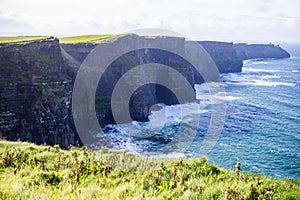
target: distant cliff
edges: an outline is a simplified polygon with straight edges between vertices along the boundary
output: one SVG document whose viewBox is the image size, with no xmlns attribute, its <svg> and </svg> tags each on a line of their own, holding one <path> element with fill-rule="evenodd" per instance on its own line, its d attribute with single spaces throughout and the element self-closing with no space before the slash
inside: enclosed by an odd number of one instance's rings
<svg viewBox="0 0 300 200">
<path fill-rule="evenodd" d="M 199 41 L 198 43 L 202 45 L 202 46 L 207 52 L 211 57 L 215 63 L 220 73 L 232 73 L 241 72 L 243 63 L 242 64 L 242 59 L 238 57 L 234 48 L 233 47 L 233 43 L 222 42 L 212 41 Z M 202 77 L 199 77 L 196 73 L 195 75 L 195 82 L 198 83 L 202 83 L 203 81 Z"/>
<path fill-rule="evenodd" d="M 236 51 L 235 51 L 233 43 L 222 42 L 208 41 L 201 41 L 199 42 L 203 47 L 209 54 L 214 61 L 218 68 L 220 73 L 224 73 L 241 72 L 242 68 L 242 63 L 243 65 L 241 58 L 238 57 Z"/>
<path fill-rule="evenodd" d="M 279 46 L 280 45 L 266 44 L 250 44 L 242 43 L 238 43 L 233 45 L 234 49 L 236 50 L 237 56 L 243 60 L 258 58 L 272 58 L 276 59 L 289 58 L 290 56 L 290 54 Z"/>
</svg>

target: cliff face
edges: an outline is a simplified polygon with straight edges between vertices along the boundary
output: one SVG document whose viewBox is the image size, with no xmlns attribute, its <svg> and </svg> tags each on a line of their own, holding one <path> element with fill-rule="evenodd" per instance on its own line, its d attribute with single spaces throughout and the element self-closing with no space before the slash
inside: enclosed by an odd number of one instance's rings
<svg viewBox="0 0 300 200">
<path fill-rule="evenodd" d="M 139 65 L 151 63 L 157 63 L 171 66 L 185 77 L 192 87 L 194 84 L 194 73 L 192 67 L 183 59 L 172 53 L 163 50 L 147 48 L 140 49 L 129 52 L 116 60 L 110 65 L 103 75 L 99 83 L 96 95 L 96 109 L 100 123 L 101 124 L 114 123 L 111 111 L 110 104 L 112 92 L 118 80 L 127 72 L 134 67 Z M 130 114 L 133 120 L 142 121 L 147 121 L 150 107 L 158 102 L 162 102 L 168 105 L 176 104 L 179 103 L 177 99 L 167 88 L 154 84 L 147 84 L 137 90 L 133 95 L 129 103 Z M 131 42 L 138 44 L 164 44 L 173 45 L 174 48 L 182 50 L 184 53 L 185 45 L 185 38 L 165 37 L 153 37 L 155 38 L 142 37 L 135 35 L 128 35 L 117 39 L 111 43 L 126 39 Z M 96 47 L 96 44 L 62 44 L 61 47 L 78 62 L 81 64 L 91 50 Z M 195 97 L 191 99 L 187 99 L 187 102 L 195 101 Z M 106 45 L 109 50 L 109 44 L 104 43 L 99 45 Z M 142 80 L 144 76 L 140 76 Z"/>
<path fill-rule="evenodd" d="M 258 58 L 273 58 L 277 59 L 288 58 L 290 57 L 290 54 L 279 46 L 279 45 L 276 46 L 272 44 L 253 44 L 237 43 L 239 44 L 234 44 L 234 49 L 236 50 L 237 54 L 237 56 L 243 60 Z"/>
<path fill-rule="evenodd" d="M 129 70 L 133 67 L 138 65 L 150 63 L 158 63 L 171 66 L 183 75 L 189 82 L 192 86 L 196 83 L 203 83 L 203 79 L 199 74 L 194 71 L 193 67 L 182 58 L 169 52 L 156 49 L 140 49 L 123 56 L 111 64 L 99 84 L 102 87 L 98 87 L 96 97 L 96 108 L 99 120 L 102 125 L 109 123 L 114 123 L 110 107 L 110 100 L 111 93 L 117 81 Z M 148 121 L 149 109 L 154 103 L 163 102 L 168 105 L 179 103 L 174 94 L 167 89 L 159 85 L 150 85 L 152 84 L 144 86 L 135 92 L 130 102 L 130 113 L 133 119 L 139 121 Z M 232 43 L 204 41 L 206 42 L 199 42 L 202 46 L 211 56 L 220 72 L 223 73 L 240 72 L 242 67 L 242 60 L 237 56 Z M 61 44 L 61 47 L 79 63 L 82 63 L 91 50 L 95 48 L 97 44 L 93 44 L 80 43 L 78 44 Z M 130 41 L 142 43 L 152 42 L 173 44 L 175 49 L 181 49 L 184 53 L 186 42 L 184 38 L 160 37 L 149 38 L 145 37 L 141 37 L 134 35 L 125 37 L 131 37 Z M 108 45 L 106 44 L 98 44 L 99 45 Z M 192 99 L 189 101 L 193 101 L 196 99 Z"/>
<path fill-rule="evenodd" d="M 242 64 L 242 59 L 238 57 L 232 43 L 221 42 L 211 41 L 198 41 L 211 57 L 215 63 L 220 73 L 226 73 L 241 72 L 243 63 Z M 203 82 L 201 78 L 202 77 L 195 77 L 196 83 L 201 83 Z"/>
<path fill-rule="evenodd" d="M 238 57 L 234 48 L 233 47 L 233 43 L 220 42 L 210 41 L 201 41 L 199 42 L 202 46 L 209 54 L 216 64 L 218 68 L 220 73 L 224 73 L 241 72 L 242 66 L 242 60 Z"/>
<path fill-rule="evenodd" d="M 0 49 L 0 130 L 1 136 L 11 140 L 22 140 L 31 141 L 40 144 L 46 143 L 51 145 L 59 143 L 62 147 L 66 147 L 70 144 L 75 144 L 75 137 L 74 132 L 71 128 L 71 124 L 72 118 L 70 110 L 71 90 L 72 83 L 70 79 L 67 75 L 67 67 L 63 61 L 58 40 L 53 38 L 49 38 L 38 41 L 15 43 L 1 44 Z"/>
</svg>

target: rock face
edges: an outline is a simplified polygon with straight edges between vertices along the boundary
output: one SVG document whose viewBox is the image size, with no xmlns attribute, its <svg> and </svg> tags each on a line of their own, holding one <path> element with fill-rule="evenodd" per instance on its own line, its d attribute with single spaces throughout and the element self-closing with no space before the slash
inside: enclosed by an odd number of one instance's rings
<svg viewBox="0 0 300 200">
<path fill-rule="evenodd" d="M 237 54 L 237 56 L 243 60 L 258 58 L 273 58 L 277 59 L 288 58 L 290 57 L 290 54 L 279 46 L 279 45 L 276 46 L 272 44 L 255 44 L 237 43 L 239 44 L 234 44 L 234 49 L 236 50 Z"/>
<path fill-rule="evenodd" d="M 196 83 L 200 84 L 204 82 L 202 77 L 197 73 L 195 73 L 194 68 L 186 61 L 182 58 L 169 52 L 156 49 L 140 49 L 124 56 L 113 62 L 100 82 L 99 85 L 96 96 L 96 108 L 99 120 L 102 125 L 109 123 L 114 123 L 110 107 L 110 100 L 111 93 L 117 81 L 129 70 L 135 66 L 150 63 L 158 63 L 171 66 L 183 75 L 189 82 L 192 86 Z M 162 102 L 168 105 L 177 104 L 178 102 L 175 95 L 166 88 L 159 85 L 150 85 L 152 84 L 144 86 L 135 92 L 130 102 L 130 113 L 133 119 L 139 121 L 147 121 L 150 107 L 158 102 Z M 237 56 L 232 43 L 205 41 L 203 42 L 199 42 L 202 46 L 210 55 L 214 61 L 220 73 L 241 72 L 242 64 L 242 60 Z M 181 49 L 184 53 L 185 51 L 186 42 L 184 38 L 166 37 L 156 37 L 152 38 L 142 37 L 135 35 L 124 36 L 126 37 L 130 37 L 130 41 L 142 43 L 146 43 L 151 42 L 159 44 L 168 43 L 174 45 L 174 48 Z M 91 50 L 96 47 L 96 44 L 89 44 L 82 43 L 78 44 L 61 44 L 62 48 L 75 59 L 77 62 L 82 63 Z M 190 102 L 195 100 L 195 98 L 188 101 Z M 106 44 L 98 44 L 101 45 L 108 45 Z"/>
<path fill-rule="evenodd" d="M 122 56 L 113 62 L 108 68 L 103 75 L 98 86 L 95 103 L 99 121 L 103 125 L 115 122 L 112 115 L 110 106 L 112 92 L 119 79 L 127 72 L 135 66 L 151 63 L 156 63 L 171 66 L 178 72 L 187 79 L 191 86 L 193 87 L 194 83 L 194 73 L 192 67 L 182 58 L 172 53 L 163 50 L 147 48 L 135 50 Z M 129 103 L 129 108 L 132 119 L 139 121 L 147 121 L 149 113 L 150 107 L 158 102 L 162 102 L 168 105 L 177 104 L 179 103 L 175 95 L 166 88 L 155 84 L 147 84 L 135 91 Z M 111 43 L 115 42 L 118 43 L 118 40 L 127 40 L 133 43 L 140 44 L 172 45 L 175 49 L 181 49 L 184 53 L 185 45 L 185 38 L 167 37 L 142 37 L 135 35 L 127 35 L 110 42 Z M 88 54 L 96 45 L 88 44 L 70 44 L 64 45 L 63 43 L 62 48 L 81 64 Z M 185 103 L 195 101 L 195 95 L 193 98 L 187 99 Z M 104 45 L 108 50 L 110 44 L 102 43 L 98 45 Z M 143 78 L 147 78 L 147 75 L 140 75 L 141 83 Z M 178 90 L 182 89 L 179 82 L 178 85 Z"/>
<path fill-rule="evenodd" d="M 220 73 L 228 73 L 241 72 L 243 63 L 241 58 L 237 56 L 233 43 L 222 42 L 210 41 L 198 41 L 211 57 L 215 63 Z M 195 79 L 196 83 L 202 83 L 203 81 L 201 78 L 196 76 Z"/>
<path fill-rule="evenodd" d="M 211 57 L 215 63 L 220 73 L 228 73 L 241 72 L 242 68 L 242 58 L 238 56 L 233 43 L 222 42 L 210 41 L 199 41 L 199 43 L 207 52 Z M 63 49 L 80 63 L 84 62 L 83 61 L 93 48 L 94 49 L 97 45 L 95 44 L 78 43 L 80 44 L 60 44 Z M 135 54 L 137 64 L 141 64 L 144 62 L 148 62 L 153 59 L 158 58 L 160 63 L 171 64 L 170 61 L 161 62 L 165 59 L 168 60 L 169 55 L 167 55 L 158 51 L 149 51 L 149 49 L 146 57 L 141 50 L 139 55 Z M 177 38 L 173 38 L 171 42 L 178 46 L 178 48 L 185 49 L 185 40 Z M 194 78 L 195 83 L 203 83 L 202 79 L 196 75 Z M 178 57 L 177 60 L 173 60 L 173 62 L 179 63 Z M 152 55 L 152 58 L 147 57 L 147 56 Z"/>
<path fill-rule="evenodd" d="M 58 40 L 53 38 L 49 38 L 38 41 L 30 42 L 2 44 L 0 48 L 0 130 L 1 136 L 10 140 L 24 140 L 34 142 L 38 144 L 51 144 L 49 145 L 59 144 L 63 147 L 68 147 L 69 144 L 75 144 L 75 132 L 71 129 L 72 119 L 70 108 L 72 81 L 67 75 L 67 66 L 65 65 L 61 54 Z"/>
</svg>

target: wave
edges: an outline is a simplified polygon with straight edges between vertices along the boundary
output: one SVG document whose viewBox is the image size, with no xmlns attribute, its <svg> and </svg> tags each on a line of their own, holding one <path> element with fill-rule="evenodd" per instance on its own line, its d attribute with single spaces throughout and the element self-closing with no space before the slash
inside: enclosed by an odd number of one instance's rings
<svg viewBox="0 0 300 200">
<path fill-rule="evenodd" d="M 260 69 L 250 68 L 244 67 L 243 66 L 242 71 L 255 72 L 281 72 L 279 70 L 265 69 Z"/>
<path fill-rule="evenodd" d="M 230 83 L 235 83 L 237 84 L 245 82 L 249 80 L 251 80 L 257 76 L 253 74 L 249 74 L 243 73 L 245 74 L 238 73 L 240 74 L 234 73 L 230 73 L 232 74 L 227 74 L 222 76 L 222 77 L 225 82 L 225 84 Z"/>
<path fill-rule="evenodd" d="M 249 64 L 247 63 L 256 64 L 268 64 L 268 61 L 267 63 L 266 58 L 255 58 L 251 59 L 243 60 L 243 64 Z M 267 60 L 271 60 L 273 59 L 269 59 Z"/>
<path fill-rule="evenodd" d="M 268 64 L 268 62 L 264 61 L 256 61 L 254 62 L 251 63 L 255 65 L 262 64 Z"/>
<path fill-rule="evenodd" d="M 241 61 L 243 62 L 243 65 L 253 62 L 252 61 L 251 59 L 247 59 L 249 60 L 245 60 Z"/>
<path fill-rule="evenodd" d="M 279 75 L 268 75 L 261 77 L 264 79 L 273 79 L 271 78 L 275 79 L 279 79 L 282 77 Z"/>
<path fill-rule="evenodd" d="M 297 84 L 290 83 L 280 82 L 271 82 L 259 80 L 253 80 L 252 85 L 259 86 L 278 86 L 282 85 L 283 86 L 288 86 L 293 87 Z"/>
<path fill-rule="evenodd" d="M 279 82 L 267 81 L 263 80 L 259 80 L 253 79 L 255 80 L 246 80 L 238 82 L 237 81 L 227 82 L 225 83 L 228 85 L 246 86 L 252 85 L 253 86 L 274 86 L 272 87 L 279 86 L 286 86 L 293 87 L 297 85 L 295 83 Z M 279 79 L 279 77 L 277 77 L 275 78 Z"/>
<path fill-rule="evenodd" d="M 214 98 L 227 101 L 232 101 L 242 99 L 241 97 L 229 96 L 228 96 L 224 93 L 219 93 L 215 95 L 214 94 Z"/>
<path fill-rule="evenodd" d="M 300 71 L 298 70 L 293 69 L 292 72 L 294 73 L 298 73 Z"/>
</svg>

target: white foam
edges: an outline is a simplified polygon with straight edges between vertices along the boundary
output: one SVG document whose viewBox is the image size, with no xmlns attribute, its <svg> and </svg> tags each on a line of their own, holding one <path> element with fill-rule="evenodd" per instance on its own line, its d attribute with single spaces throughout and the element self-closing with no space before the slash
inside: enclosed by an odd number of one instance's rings
<svg viewBox="0 0 300 200">
<path fill-rule="evenodd" d="M 217 96 L 217 98 L 222 99 L 226 101 L 232 101 L 241 99 L 243 98 L 231 96 L 222 96 L 224 97 L 220 96 Z"/>
<path fill-rule="evenodd" d="M 268 62 L 264 61 L 256 61 L 252 63 L 256 65 L 261 64 L 268 64 Z"/>
<path fill-rule="evenodd" d="M 279 72 L 279 70 L 266 69 L 262 69 L 250 68 L 243 67 L 242 70 L 242 71 L 253 72 Z"/>
<path fill-rule="evenodd" d="M 292 83 L 278 82 L 271 82 L 259 80 L 253 80 L 253 83 L 251 84 L 258 86 L 280 86 L 278 85 L 287 86 L 293 87 L 296 85 Z"/>
<path fill-rule="evenodd" d="M 299 71 L 300 70 L 295 70 L 295 69 L 291 71 L 294 73 L 298 73 Z"/>
<path fill-rule="evenodd" d="M 151 129 L 160 128 L 164 126 L 165 125 L 170 125 L 177 124 L 181 123 L 184 118 L 186 122 L 188 116 L 192 116 L 193 117 L 196 113 L 196 117 L 199 114 L 208 112 L 211 111 L 206 108 L 210 104 L 210 100 L 205 99 L 205 100 L 198 99 L 200 103 L 191 103 L 176 105 L 167 106 L 163 106 L 161 110 L 151 112 L 151 115 L 149 115 L 149 120 L 150 120 L 149 124 L 145 124 L 145 126 L 141 127 L 143 129 L 140 131 L 147 131 L 147 129 Z"/>
<path fill-rule="evenodd" d="M 239 84 L 246 81 L 253 79 L 255 77 L 254 75 L 246 74 L 231 74 L 223 76 L 223 79 L 227 82 L 225 82 L 226 84 L 231 83 L 229 84 L 234 83 Z"/>
<path fill-rule="evenodd" d="M 265 76 L 261 77 L 264 79 L 279 79 L 282 77 L 279 75 L 267 75 Z"/>
<path fill-rule="evenodd" d="M 254 60 L 249 59 L 247 60 L 243 60 L 243 65 L 247 64 L 253 61 Z"/>
<path fill-rule="evenodd" d="M 282 78 L 279 76 L 275 76 L 275 75 L 273 76 L 267 76 L 261 77 L 266 80 L 259 80 L 255 79 L 249 80 L 246 79 L 237 81 L 238 82 L 228 82 L 226 83 L 231 85 L 246 86 L 274 86 L 281 86 L 279 85 L 293 87 L 297 84 L 293 83 L 279 82 L 269 81 L 265 81 L 268 80 L 270 78 L 278 79 Z M 234 97 L 233 100 L 235 100 Z M 230 100 L 230 97 L 229 98 Z"/>
<path fill-rule="evenodd" d="M 137 153 L 137 149 L 135 144 L 131 143 L 133 142 L 129 140 L 131 139 L 128 139 L 125 144 L 125 149 L 131 152 Z"/>
<path fill-rule="evenodd" d="M 225 92 L 220 92 L 215 95 L 213 97 L 217 99 L 228 101 L 230 101 L 242 99 L 243 98 L 231 96 L 227 96 Z"/>
</svg>

